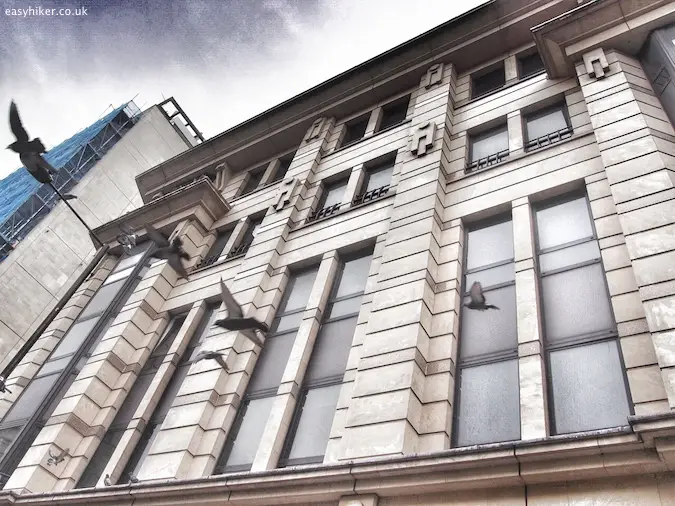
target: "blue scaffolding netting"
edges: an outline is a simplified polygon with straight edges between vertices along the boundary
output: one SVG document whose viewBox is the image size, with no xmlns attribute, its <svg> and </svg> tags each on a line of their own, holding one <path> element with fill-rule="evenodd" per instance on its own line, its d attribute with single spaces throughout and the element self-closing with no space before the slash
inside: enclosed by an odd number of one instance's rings
<svg viewBox="0 0 675 506">
<path fill-rule="evenodd" d="M 88 127 L 51 149 L 44 156 L 58 172 L 54 179 L 54 185 L 65 193 L 73 188 L 96 163 L 133 125 L 139 117 L 140 111 L 132 101 L 126 103 L 115 109 Z M 17 243 L 27 235 L 37 224 L 57 203 L 56 195 L 48 185 L 42 185 L 33 178 L 23 166 L 0 181 L 0 261 L 4 260 Z"/>
</svg>

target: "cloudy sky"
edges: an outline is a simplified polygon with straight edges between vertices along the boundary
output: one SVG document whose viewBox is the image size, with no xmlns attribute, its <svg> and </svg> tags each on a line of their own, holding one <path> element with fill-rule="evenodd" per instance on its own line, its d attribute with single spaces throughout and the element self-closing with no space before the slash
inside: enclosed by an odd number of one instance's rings
<svg viewBox="0 0 675 506">
<path fill-rule="evenodd" d="M 481 0 L 226 0 L 0 0 L 0 147 L 13 141 L 6 118 L 10 100 L 15 99 L 29 134 L 41 137 L 48 149 L 82 129 L 116 106 L 134 97 L 137 105 L 144 109 L 173 95 L 207 139 L 317 84 L 485 2 Z M 11 16 L 11 9 L 24 9 L 28 7 L 86 9 L 87 16 Z M 0 148 L 0 179 L 21 165 L 16 154 Z"/>
</svg>

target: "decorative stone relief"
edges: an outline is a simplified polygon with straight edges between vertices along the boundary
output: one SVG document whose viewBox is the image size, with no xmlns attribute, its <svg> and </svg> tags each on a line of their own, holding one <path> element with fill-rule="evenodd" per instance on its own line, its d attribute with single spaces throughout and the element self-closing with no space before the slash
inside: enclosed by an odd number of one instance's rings
<svg viewBox="0 0 675 506">
<path fill-rule="evenodd" d="M 316 119 L 305 136 L 303 140 L 307 143 L 319 137 L 324 123 L 324 117 Z"/>
<path fill-rule="evenodd" d="M 605 77 L 605 72 L 609 71 L 609 64 L 602 48 L 597 48 L 584 54 L 583 59 L 586 71 L 589 76 L 593 78 L 601 79 Z"/>
<path fill-rule="evenodd" d="M 225 188 L 227 183 L 230 178 L 231 174 L 231 170 L 226 161 L 216 166 L 216 174 L 213 183 L 216 189 L 221 193 Z"/>
<path fill-rule="evenodd" d="M 412 145 L 410 149 L 411 153 L 419 157 L 425 155 L 428 149 L 433 146 L 433 140 L 436 128 L 435 122 L 430 121 L 416 127 L 412 135 Z"/>
<path fill-rule="evenodd" d="M 439 63 L 431 66 L 428 70 L 425 77 L 424 84 L 425 90 L 433 86 L 442 82 L 444 65 L 443 63 Z"/>
<path fill-rule="evenodd" d="M 290 178 L 283 181 L 279 187 L 277 195 L 277 200 L 273 206 L 276 211 L 281 211 L 290 201 L 293 193 L 298 183 L 297 178 Z"/>
</svg>

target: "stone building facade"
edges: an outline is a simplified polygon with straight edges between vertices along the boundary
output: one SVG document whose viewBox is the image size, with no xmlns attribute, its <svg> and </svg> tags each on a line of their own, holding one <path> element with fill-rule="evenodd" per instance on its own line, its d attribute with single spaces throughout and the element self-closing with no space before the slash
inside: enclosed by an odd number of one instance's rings
<svg viewBox="0 0 675 506">
<path fill-rule="evenodd" d="M 675 505 L 675 262 L 675 134 L 670 117 L 674 45 L 668 35 L 675 20 L 675 1 L 496 0 L 486 4 L 154 167 L 136 178 L 145 205 L 96 229 L 113 253 L 83 286 L 16 370 L 0 406 L 1 470 L 5 475 L 0 504 L 201 505 L 564 505 L 602 503 Z M 164 260 L 151 260 L 143 231 L 135 252 L 122 256 L 114 241 L 123 223 L 142 229 L 146 223 L 185 243 L 190 279 L 180 279 Z M 212 325 L 225 312 L 219 303 L 221 278 L 245 311 L 271 326 L 262 349 L 244 336 Z M 481 281 L 487 301 L 498 310 L 474 311 L 463 306 L 472 282 Z M 214 360 L 195 360 L 200 350 L 221 352 L 227 369 Z"/>
</svg>

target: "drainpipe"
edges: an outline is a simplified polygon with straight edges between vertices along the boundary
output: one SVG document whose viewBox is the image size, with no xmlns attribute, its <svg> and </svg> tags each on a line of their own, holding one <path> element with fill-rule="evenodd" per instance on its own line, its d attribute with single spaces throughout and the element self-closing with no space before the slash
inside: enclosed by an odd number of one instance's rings
<svg viewBox="0 0 675 506">
<path fill-rule="evenodd" d="M 60 300 L 18 352 L 9 362 L 0 375 L 0 393 L 5 392 L 5 384 L 6 380 L 14 369 L 21 361 L 55 318 L 60 311 L 85 280 L 98 265 L 109 249 L 109 245 L 105 244 L 98 250 L 96 255 Z"/>
</svg>

